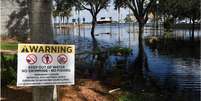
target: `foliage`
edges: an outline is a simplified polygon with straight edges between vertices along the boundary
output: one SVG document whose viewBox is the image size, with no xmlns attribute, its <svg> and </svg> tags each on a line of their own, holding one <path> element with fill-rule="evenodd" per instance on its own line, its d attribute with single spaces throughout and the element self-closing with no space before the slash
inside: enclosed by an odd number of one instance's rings
<svg viewBox="0 0 201 101">
<path fill-rule="evenodd" d="M 55 7 L 53 11 L 53 15 L 54 17 L 58 16 L 69 17 L 71 16 L 71 12 L 73 5 L 73 0 L 56 0 L 56 2 Z"/>
<path fill-rule="evenodd" d="M 88 10 L 91 14 L 92 16 L 96 16 L 100 11 L 102 9 L 107 7 L 110 1 L 111 0 L 76 0 L 75 5 L 75 6 L 80 8 L 83 9 Z"/>
<path fill-rule="evenodd" d="M 126 8 L 127 7 L 126 2 L 126 0 L 114 0 L 114 3 L 115 9 L 122 8 Z"/>
<path fill-rule="evenodd" d="M 130 16 L 125 16 L 127 17 L 123 20 L 128 23 L 130 22 L 134 22 Z"/>
<path fill-rule="evenodd" d="M 153 5 L 155 0 L 116 0 L 114 1 L 115 7 L 115 8 L 126 7 L 130 8 L 132 11 L 138 22 L 143 25 L 146 24 L 146 23 L 148 19 L 148 15 L 150 11 L 150 9 Z"/>
<path fill-rule="evenodd" d="M 96 43 L 96 38 L 95 40 L 94 32 L 97 21 L 97 14 L 101 11 L 99 10 L 105 9 L 108 5 L 110 1 L 111 0 L 76 0 L 74 4 L 75 4 L 76 7 L 80 9 L 84 9 L 88 11 L 89 11 L 92 16 L 92 21 L 91 25 L 92 23 L 91 34 L 92 38 L 94 43 Z"/>
<path fill-rule="evenodd" d="M 159 0 L 159 5 L 160 11 L 164 16 L 164 17 L 168 18 L 167 17 L 177 18 L 181 19 L 188 18 L 196 20 L 200 19 L 200 5 L 199 0 Z"/>
<path fill-rule="evenodd" d="M 164 20 L 164 25 L 165 31 L 170 31 L 173 26 L 174 22 L 174 19 L 170 17 L 167 17 L 165 21 Z"/>
<path fill-rule="evenodd" d="M 117 46 L 113 47 L 109 49 L 110 54 L 119 55 L 127 56 L 127 55 L 131 54 L 132 50 L 131 48 L 124 48 Z"/>
<path fill-rule="evenodd" d="M 7 22 L 6 23 L 5 27 L 8 29 L 8 35 L 11 37 L 17 37 L 17 38 L 22 35 L 24 34 L 28 34 L 29 32 L 29 22 L 28 11 L 29 5 L 28 7 L 29 0 L 11 0 L 9 1 L 7 0 L 8 2 L 13 1 L 11 2 L 17 5 L 18 5 L 18 9 L 13 9 L 12 12 L 10 11 L 8 11 L 12 13 L 9 14 L 8 18 L 9 17 Z M 0 6 L 4 6 L 6 7 L 6 5 L 2 5 Z M 4 8 L 6 9 L 8 8 Z"/>
<path fill-rule="evenodd" d="M 1 77 L 2 75 L 1 80 L 2 87 L 3 86 L 5 86 L 9 84 L 15 84 L 17 79 L 17 55 L 11 55 L 13 56 L 9 55 L 5 56 L 6 55 L 1 54 Z"/>
<path fill-rule="evenodd" d="M 196 19 L 198 22 L 200 19 L 200 5 L 199 0 L 160 0 L 159 5 L 160 11 L 164 17 L 164 28 L 168 31 L 172 28 L 175 23 L 176 20 L 181 20 L 186 19 L 190 20 L 190 24 L 192 20 L 193 23 L 192 26 L 192 40 L 194 39 L 194 35 L 195 23 Z"/>
</svg>

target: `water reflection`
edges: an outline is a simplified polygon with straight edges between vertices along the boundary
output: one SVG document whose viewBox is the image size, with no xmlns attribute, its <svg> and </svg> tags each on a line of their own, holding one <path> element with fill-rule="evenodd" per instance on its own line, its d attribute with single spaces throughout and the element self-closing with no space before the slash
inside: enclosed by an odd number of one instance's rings
<svg viewBox="0 0 201 101">
<path fill-rule="evenodd" d="M 201 72 L 200 65 L 200 56 L 199 54 L 200 50 L 198 46 L 199 46 L 199 42 L 194 42 L 182 40 L 165 39 L 167 40 L 162 40 L 159 42 L 153 44 L 147 43 L 149 42 L 146 43 L 150 48 L 152 52 L 155 50 L 159 51 L 158 52 L 159 58 L 156 57 L 155 58 L 153 54 L 152 60 L 150 60 L 151 65 L 155 65 L 156 67 L 153 68 L 152 71 L 156 76 L 156 77 L 160 78 L 161 84 L 165 88 L 171 89 L 170 88 L 176 89 L 176 87 L 178 91 L 182 91 L 184 90 L 188 91 L 189 90 L 197 92 L 197 91 L 200 92 L 200 70 Z M 157 66 L 154 64 L 153 63 L 153 62 L 158 63 Z M 163 67 L 162 69 L 160 68 Z"/>
<path fill-rule="evenodd" d="M 195 95 L 193 101 L 199 101 L 200 85 L 200 74 L 201 70 L 200 65 L 200 40 L 192 42 L 193 41 L 189 41 L 190 37 L 189 31 L 185 30 L 176 30 L 171 33 L 167 33 L 162 31 L 154 32 L 153 27 L 145 27 L 144 37 L 153 36 L 153 33 L 158 34 L 160 41 L 156 41 L 152 43 L 145 41 L 145 45 L 143 42 L 138 42 L 138 31 L 135 29 L 139 29 L 129 25 L 121 24 L 119 25 L 110 25 L 106 26 L 102 25 L 96 27 L 95 33 L 97 41 L 97 44 L 91 41 L 90 28 L 86 27 L 80 29 L 80 38 L 76 28 L 74 29 L 69 29 L 69 31 L 63 32 L 60 30 L 56 29 L 58 35 L 55 35 L 55 39 L 60 43 L 72 43 L 76 45 L 76 50 L 79 54 L 83 52 L 89 54 L 80 55 L 76 55 L 77 65 L 80 60 L 79 64 L 85 64 L 81 66 L 77 66 L 82 68 L 83 73 L 89 74 L 88 78 L 89 77 L 96 79 L 102 79 L 112 87 L 123 87 L 130 88 L 134 90 L 149 89 L 154 89 L 160 92 L 160 89 L 165 89 L 171 93 L 179 93 L 184 94 L 187 98 L 191 98 L 193 93 Z M 117 45 L 123 47 L 131 47 L 133 51 L 131 55 L 127 56 L 119 56 L 112 54 L 107 49 Z M 195 32 L 195 36 L 199 37 L 199 30 Z M 168 96 L 176 96 L 170 94 Z M 104 34 L 109 33 L 111 34 Z"/>
<path fill-rule="evenodd" d="M 138 54 L 135 60 L 131 62 L 130 66 L 129 67 L 129 80 L 131 80 L 131 87 L 133 87 L 135 89 L 144 89 L 145 87 L 145 83 L 146 85 L 145 81 L 146 77 L 145 79 L 145 74 L 143 73 L 147 73 L 149 71 L 148 67 L 147 58 L 146 54 L 144 50 L 144 45 L 142 41 L 139 41 L 138 52 Z"/>
</svg>

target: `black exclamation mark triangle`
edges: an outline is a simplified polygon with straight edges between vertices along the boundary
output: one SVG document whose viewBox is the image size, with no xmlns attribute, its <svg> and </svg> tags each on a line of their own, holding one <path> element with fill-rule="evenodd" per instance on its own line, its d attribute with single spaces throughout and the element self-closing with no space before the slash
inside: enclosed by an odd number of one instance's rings
<svg viewBox="0 0 201 101">
<path fill-rule="evenodd" d="M 25 45 L 21 52 L 29 52 L 27 48 L 26 47 Z"/>
</svg>

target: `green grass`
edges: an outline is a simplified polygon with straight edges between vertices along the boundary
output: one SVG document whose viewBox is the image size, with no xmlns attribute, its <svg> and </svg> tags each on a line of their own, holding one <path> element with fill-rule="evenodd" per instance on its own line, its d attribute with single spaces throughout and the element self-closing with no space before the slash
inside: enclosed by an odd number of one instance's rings
<svg viewBox="0 0 201 101">
<path fill-rule="evenodd" d="M 2 42 L 1 43 L 1 50 L 17 50 L 18 46 L 18 44 L 16 43 Z"/>
<path fill-rule="evenodd" d="M 16 85 L 17 73 L 17 55 L 7 55 L 1 54 L 0 58 L 1 62 L 1 84 L 2 86 L 11 85 Z"/>
<path fill-rule="evenodd" d="M 126 94 L 119 97 L 118 100 L 119 101 L 161 101 L 157 98 L 160 96 L 156 95 L 158 94 L 145 92 L 143 93 L 129 93 L 127 92 Z"/>
<path fill-rule="evenodd" d="M 14 55 L 6 54 L 4 56 L 7 61 L 11 61 L 15 58 Z"/>
</svg>

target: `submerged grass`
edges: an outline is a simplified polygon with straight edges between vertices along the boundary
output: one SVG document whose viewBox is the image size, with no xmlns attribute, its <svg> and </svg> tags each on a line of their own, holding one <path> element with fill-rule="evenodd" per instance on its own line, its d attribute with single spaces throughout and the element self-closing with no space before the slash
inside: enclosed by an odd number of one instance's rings
<svg viewBox="0 0 201 101">
<path fill-rule="evenodd" d="M 120 96 L 119 95 L 118 101 L 159 101 L 161 100 L 157 100 L 157 95 L 154 93 L 145 92 L 141 93 L 137 92 L 133 93 L 129 92 L 124 92 L 124 94 Z"/>
<path fill-rule="evenodd" d="M 123 91 L 121 95 L 119 97 L 118 95 L 118 99 L 117 97 L 118 101 L 190 101 L 190 98 L 193 101 L 199 101 L 199 99 L 190 97 L 187 93 L 186 95 L 184 94 L 173 93 L 169 92 L 163 91 L 163 93 L 156 92 L 152 91 L 152 92 L 147 91 L 141 92 L 133 92 Z"/>
<path fill-rule="evenodd" d="M 111 47 L 109 50 L 111 55 L 112 54 L 117 55 L 128 56 L 132 51 L 132 49 L 130 48 L 126 48 L 117 46 L 113 46 L 115 47 Z"/>
</svg>

